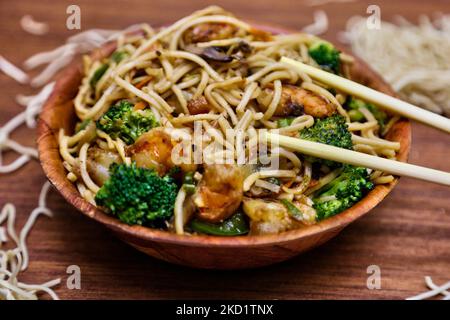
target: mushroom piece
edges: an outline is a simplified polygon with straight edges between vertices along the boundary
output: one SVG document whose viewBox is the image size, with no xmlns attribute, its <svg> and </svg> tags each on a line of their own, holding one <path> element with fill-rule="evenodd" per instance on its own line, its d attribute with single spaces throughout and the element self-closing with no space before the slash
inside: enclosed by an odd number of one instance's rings
<svg viewBox="0 0 450 320">
<path fill-rule="evenodd" d="M 206 59 L 218 62 L 222 62 L 227 63 L 232 61 L 233 57 L 229 55 L 228 55 L 223 51 L 221 47 L 199 47 L 195 45 L 189 45 L 185 47 L 185 50 Z"/>
</svg>

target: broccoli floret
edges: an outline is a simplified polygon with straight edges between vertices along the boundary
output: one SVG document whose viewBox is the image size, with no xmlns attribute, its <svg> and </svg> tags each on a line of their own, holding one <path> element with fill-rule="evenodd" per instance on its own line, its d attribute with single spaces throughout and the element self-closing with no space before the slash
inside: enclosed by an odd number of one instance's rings
<svg viewBox="0 0 450 320">
<path fill-rule="evenodd" d="M 95 199 L 97 205 L 104 208 L 108 212 L 116 216 L 122 221 L 131 225 L 156 225 L 169 219 L 173 214 L 174 204 L 177 194 L 178 186 L 170 176 L 160 177 L 154 170 L 143 168 L 138 168 L 134 162 L 132 165 L 120 164 L 112 164 L 110 168 L 110 177 L 96 194 Z"/>
<path fill-rule="evenodd" d="M 342 148 L 349 149 L 353 149 L 351 134 L 348 129 L 345 118 L 340 115 L 336 114 L 323 119 L 317 119 L 312 127 L 304 129 L 300 132 L 300 138 L 312 141 L 326 144 Z M 311 162 L 317 162 L 332 167 L 336 167 L 338 163 L 328 160 L 311 157 L 305 157 Z"/>
<path fill-rule="evenodd" d="M 155 119 L 153 114 L 150 109 L 140 110 L 133 110 L 133 104 L 126 100 L 123 100 L 110 107 L 108 111 L 97 121 L 97 128 L 109 134 L 113 139 L 120 138 L 127 144 L 132 144 L 138 137 L 152 128 L 159 125 Z"/>
<path fill-rule="evenodd" d="M 368 109 L 373 115 L 379 124 L 382 130 L 386 124 L 387 118 L 388 118 L 387 114 L 376 106 L 370 103 L 367 103 L 359 99 L 350 96 L 345 103 L 345 108 L 350 109 L 349 114 L 352 121 L 361 121 L 364 119 L 364 115 L 358 110 L 364 107 Z"/>
<path fill-rule="evenodd" d="M 317 41 L 310 46 L 309 50 L 309 54 L 322 68 L 337 74 L 339 73 L 340 65 L 340 53 L 331 43 L 324 41 Z"/>
<path fill-rule="evenodd" d="M 358 201 L 370 190 L 375 186 L 371 183 L 367 169 L 360 167 L 356 167 L 349 165 L 345 165 L 340 175 L 315 193 L 313 199 L 315 209 L 316 209 L 318 220 L 322 220 L 335 215 L 349 208 Z"/>
</svg>

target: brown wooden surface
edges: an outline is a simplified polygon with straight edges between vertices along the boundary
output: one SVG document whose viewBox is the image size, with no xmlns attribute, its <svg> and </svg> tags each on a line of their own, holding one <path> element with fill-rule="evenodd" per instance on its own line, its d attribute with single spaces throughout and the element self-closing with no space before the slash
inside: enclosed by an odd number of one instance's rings
<svg viewBox="0 0 450 320">
<path fill-rule="evenodd" d="M 31 265 L 22 276 L 22 280 L 39 283 L 57 277 L 63 277 L 63 283 L 56 291 L 63 299 L 117 299 L 200 298 L 332 299 L 355 298 L 371 299 L 403 298 L 425 290 L 423 276 L 431 275 L 438 284 L 450 280 L 450 192 L 448 188 L 404 178 L 389 197 L 367 216 L 354 223 L 336 238 L 320 248 L 281 264 L 261 269 L 229 272 L 195 270 L 176 266 L 155 260 L 123 244 L 102 227 L 82 216 L 71 207 L 55 192 L 50 194 L 49 203 L 55 214 L 54 219 L 40 218 L 29 239 Z M 4 1 L 0 1 L 0 53 L 18 65 L 31 54 L 52 48 L 62 43 L 66 37 L 76 33 L 65 29 L 66 8 L 70 1 Z M 121 28 L 133 23 L 146 21 L 156 25 L 170 22 L 210 3 L 206 1 L 76 1 L 82 8 L 82 28 Z M 242 17 L 298 28 L 310 22 L 313 9 L 306 7 L 299 1 L 261 1 L 215 1 Z M 0 176 L 0 206 L 9 201 L 15 203 L 18 209 L 19 225 L 23 224 L 28 214 L 36 205 L 40 187 L 45 180 L 38 163 L 34 161 L 14 174 Z M 411 162 L 450 172 L 450 136 L 414 123 Z M 383 19 L 389 19 L 399 13 L 413 20 L 421 13 L 450 12 L 448 1 L 415 1 L 380 1 Z M 348 17 L 357 14 L 364 14 L 369 1 L 361 1 L 356 3 L 332 4 L 325 7 L 330 19 L 330 30 L 324 37 L 334 41 L 337 32 L 343 28 Z M 0 73 L 0 124 L 22 109 L 13 102 L 16 94 L 33 92 L 30 88 L 19 85 Z M 30 36 L 20 29 L 19 20 L 23 14 L 32 14 L 36 19 L 49 22 L 52 31 L 45 37 Z M 65 285 L 67 267 L 74 264 L 80 266 L 82 274 L 82 290 L 68 290 Z M 382 290 L 368 290 L 366 286 L 366 267 L 374 264 L 380 266 L 382 275 Z M 33 145 L 33 133 L 24 128 L 14 135 L 21 142 Z M 10 154 L 4 160 L 12 159 Z"/>
</svg>

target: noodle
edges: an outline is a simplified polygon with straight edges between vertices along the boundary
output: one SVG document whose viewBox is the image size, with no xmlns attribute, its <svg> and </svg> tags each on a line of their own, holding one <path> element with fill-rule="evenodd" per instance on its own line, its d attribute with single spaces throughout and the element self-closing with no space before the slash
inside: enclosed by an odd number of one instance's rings
<svg viewBox="0 0 450 320">
<path fill-rule="evenodd" d="M 450 61 L 450 43 L 449 39 L 450 33 L 450 15 L 441 15 L 432 21 L 426 16 L 421 16 L 418 25 L 410 23 L 403 18 L 397 24 L 382 22 L 379 29 L 373 30 L 366 27 L 366 17 L 353 17 L 348 20 L 346 31 L 341 35 L 342 41 L 351 45 L 353 52 L 365 60 L 389 82 L 402 98 L 414 104 L 434 112 L 450 116 Z"/>
<path fill-rule="evenodd" d="M 348 96 L 319 82 L 281 62 L 281 57 L 285 56 L 322 68 L 310 54 L 311 46 L 321 40 L 313 35 L 304 33 L 276 35 L 257 30 L 218 7 L 209 7 L 184 18 L 165 28 L 152 30 L 141 36 L 122 34 L 117 40 L 116 53 L 127 52 L 118 62 L 110 56 L 93 62 L 89 57 L 84 58 L 84 78 L 74 102 L 77 115 L 83 121 L 97 121 L 97 129 L 93 124 L 68 136 L 62 130 L 59 135 L 59 149 L 69 180 L 75 183 L 82 197 L 94 205 L 97 193 L 109 176 L 104 177 L 111 162 L 103 164 L 97 158 L 113 158 L 112 162 L 128 164 L 135 163 L 139 167 L 157 170 L 160 175 L 167 174 L 177 165 L 185 176 L 189 172 L 198 178 L 195 184 L 189 186 L 189 192 L 182 186 L 174 196 L 173 216 L 165 222 L 168 229 L 181 235 L 192 231 L 187 227 L 194 210 L 197 214 L 207 201 L 223 201 L 235 209 L 250 199 L 276 203 L 283 208 L 281 199 L 295 202 L 308 218 L 305 224 L 313 223 L 316 216 L 314 194 L 341 174 L 344 167 L 325 164 L 317 166 L 310 158 L 286 148 L 269 145 L 259 137 L 264 130 L 273 130 L 283 135 L 299 137 L 302 131 L 313 127 L 317 121 L 333 116 L 342 120 L 342 125 L 348 127 L 348 141 L 353 143 L 354 150 L 393 159 L 400 148 L 399 142 L 385 140 L 383 136 L 398 118 L 386 116 L 386 123 L 381 124 L 368 108 L 360 107 L 360 121 L 352 121 L 347 111 Z M 111 133 L 108 128 L 101 129 L 105 114 L 121 101 L 127 101 L 134 112 L 150 112 L 158 123 L 132 139 Z M 305 28 L 315 34 L 325 31 L 328 24 L 326 13 L 318 12 L 315 16 L 315 24 Z M 342 54 L 338 73 L 349 77 L 353 57 Z M 373 184 L 388 184 L 395 180 L 393 176 L 378 172 L 371 175 Z M 217 184 L 206 198 L 199 198 L 208 181 Z M 228 171 L 235 167 L 242 175 L 237 186 Z M 32 157 L 34 153 L 15 145 L 10 147 L 24 152 L 25 156 Z M 233 191 L 241 192 L 239 198 L 226 199 Z M 319 201 L 333 201 L 335 197 L 325 196 Z M 218 171 L 212 179 L 208 169 Z M 99 79 L 94 79 L 100 71 L 104 72 Z M 214 222 L 225 220 L 224 216 Z"/>
<path fill-rule="evenodd" d="M 16 248 L 7 250 L 0 249 L 0 299 L 14 300 L 18 299 L 37 300 L 37 292 L 46 292 L 53 299 L 57 300 L 58 297 L 51 287 L 58 285 L 61 280 L 57 279 L 38 285 L 25 284 L 18 281 L 18 277 L 21 271 L 27 270 L 29 257 L 26 242 L 27 237 L 30 231 L 39 215 L 43 214 L 51 217 L 52 213 L 46 206 L 46 197 L 50 187 L 50 183 L 46 181 L 41 190 L 38 203 L 38 207 L 33 210 L 30 215 L 24 226 L 18 236 L 15 230 L 14 223 L 15 225 L 16 210 L 13 204 L 6 203 L 0 213 L 0 227 L 6 220 L 6 232 L 16 245 Z M 3 238 L 0 237 L 0 247 L 7 239 L 5 233 Z"/>
</svg>

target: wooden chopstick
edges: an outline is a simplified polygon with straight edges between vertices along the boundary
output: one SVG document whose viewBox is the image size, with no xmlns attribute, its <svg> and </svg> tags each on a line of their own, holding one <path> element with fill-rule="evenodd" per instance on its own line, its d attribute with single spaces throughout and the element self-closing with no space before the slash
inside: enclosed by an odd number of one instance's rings
<svg viewBox="0 0 450 320">
<path fill-rule="evenodd" d="M 378 170 L 400 176 L 405 176 L 445 185 L 450 186 L 450 173 L 397 161 L 374 156 L 363 153 L 345 149 L 297 138 L 280 135 L 272 132 L 266 132 L 262 131 L 264 141 L 268 141 L 275 145 L 279 145 L 302 153 L 308 155 L 320 158 Z"/>
<path fill-rule="evenodd" d="M 313 78 L 321 82 L 339 90 L 360 98 L 374 104 L 398 114 L 434 127 L 444 131 L 450 134 L 450 119 L 444 117 L 393 97 L 370 88 L 350 80 L 311 66 L 305 64 L 286 57 L 282 57 L 281 61 L 294 67 L 298 70 L 307 74 Z"/>
</svg>

